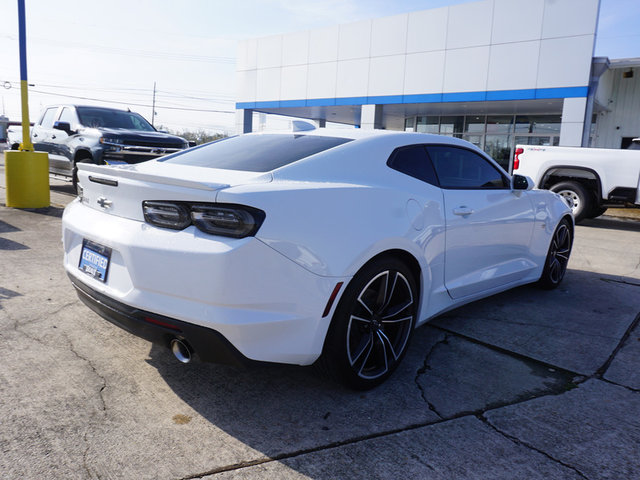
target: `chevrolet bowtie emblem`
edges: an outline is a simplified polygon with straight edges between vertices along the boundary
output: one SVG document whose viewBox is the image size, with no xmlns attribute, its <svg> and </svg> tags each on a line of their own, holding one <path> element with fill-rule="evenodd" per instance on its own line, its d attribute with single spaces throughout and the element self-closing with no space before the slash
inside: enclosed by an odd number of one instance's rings
<svg viewBox="0 0 640 480">
<path fill-rule="evenodd" d="M 98 205 L 102 207 L 103 208 L 109 208 L 111 207 L 113 202 L 104 197 L 99 197 L 97 200 Z"/>
</svg>

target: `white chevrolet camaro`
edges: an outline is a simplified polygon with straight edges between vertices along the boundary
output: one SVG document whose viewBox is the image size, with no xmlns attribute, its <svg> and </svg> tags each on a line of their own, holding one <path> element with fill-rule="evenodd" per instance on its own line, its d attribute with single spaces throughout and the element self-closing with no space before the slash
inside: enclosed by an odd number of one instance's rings
<svg viewBox="0 0 640 480">
<path fill-rule="evenodd" d="M 141 337 L 169 346 L 180 361 L 188 362 L 195 353 L 202 361 L 227 362 L 264 361 L 317 366 L 351 388 L 366 389 L 378 385 L 392 373 L 406 352 L 414 328 L 447 310 L 525 283 L 537 282 L 546 289 L 559 285 L 565 273 L 572 245 L 574 224 L 568 205 L 555 193 L 533 189 L 530 178 L 510 175 L 476 146 L 457 138 L 401 132 L 320 129 L 311 131 L 248 134 L 218 141 L 158 159 L 134 165 L 104 166 L 79 164 L 80 196 L 66 207 L 63 218 L 64 266 L 81 299 L 104 318 Z"/>
</svg>

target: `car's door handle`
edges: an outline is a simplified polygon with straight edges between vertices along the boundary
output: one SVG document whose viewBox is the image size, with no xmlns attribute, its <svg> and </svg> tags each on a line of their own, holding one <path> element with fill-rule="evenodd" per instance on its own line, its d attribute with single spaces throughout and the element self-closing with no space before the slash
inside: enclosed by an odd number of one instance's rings
<svg viewBox="0 0 640 480">
<path fill-rule="evenodd" d="M 37 134 L 33 134 L 34 139 L 35 137 L 39 137 L 38 136 Z"/>
<path fill-rule="evenodd" d="M 456 215 L 465 216 L 471 214 L 475 212 L 470 208 L 465 206 L 461 206 L 453 209 L 453 213 Z"/>
<path fill-rule="evenodd" d="M 54 139 L 56 138 L 56 135 L 52 135 L 51 138 Z"/>
</svg>

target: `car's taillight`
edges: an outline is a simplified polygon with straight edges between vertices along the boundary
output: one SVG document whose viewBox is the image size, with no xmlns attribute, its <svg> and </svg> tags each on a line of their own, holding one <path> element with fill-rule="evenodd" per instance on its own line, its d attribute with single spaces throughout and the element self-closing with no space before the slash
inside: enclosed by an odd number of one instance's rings
<svg viewBox="0 0 640 480">
<path fill-rule="evenodd" d="M 255 209 L 250 209 L 246 207 L 234 206 L 198 205 L 193 205 L 191 209 L 191 218 L 195 226 L 203 232 L 215 235 L 222 235 L 237 238 L 241 238 L 255 234 L 264 219 L 264 213 Z"/>
<path fill-rule="evenodd" d="M 513 169 L 514 171 L 518 169 L 519 169 L 520 160 L 519 157 L 520 154 L 524 153 L 524 149 L 522 148 L 516 148 L 514 156 Z"/>
<path fill-rule="evenodd" d="M 184 205 L 170 202 L 143 201 L 143 213 L 146 222 L 160 227 L 181 230 L 185 228 L 191 224 L 191 218 L 188 210 Z"/>
<path fill-rule="evenodd" d="M 254 208 L 240 205 L 224 204 L 193 204 L 185 202 L 155 201 L 144 201 L 142 205 L 145 221 L 159 227 L 181 230 L 193 224 L 203 232 L 214 235 L 221 235 L 236 238 L 242 238 L 253 235 L 257 232 L 265 218 L 264 212 Z"/>
</svg>

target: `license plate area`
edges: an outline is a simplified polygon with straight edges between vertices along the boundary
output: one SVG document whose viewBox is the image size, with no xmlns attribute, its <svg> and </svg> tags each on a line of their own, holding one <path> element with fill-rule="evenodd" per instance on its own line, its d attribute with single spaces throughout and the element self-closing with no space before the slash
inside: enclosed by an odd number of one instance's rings
<svg viewBox="0 0 640 480">
<path fill-rule="evenodd" d="M 88 275 L 102 282 L 105 282 L 108 274 L 111 254 L 112 249 L 101 245 L 86 239 L 83 239 L 83 241 L 79 265 L 79 269 Z"/>
</svg>

